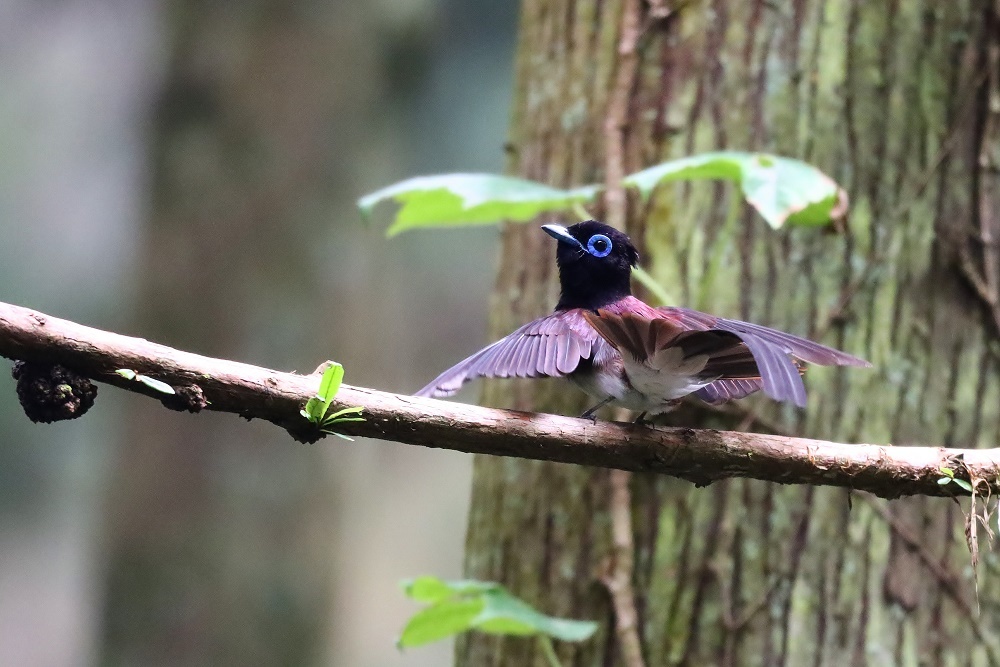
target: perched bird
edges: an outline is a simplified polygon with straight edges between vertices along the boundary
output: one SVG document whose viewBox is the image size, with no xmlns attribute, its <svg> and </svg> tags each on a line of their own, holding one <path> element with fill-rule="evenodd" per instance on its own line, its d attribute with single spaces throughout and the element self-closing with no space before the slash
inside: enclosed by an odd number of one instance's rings
<svg viewBox="0 0 1000 667">
<path fill-rule="evenodd" d="M 627 235 L 600 222 L 590 220 L 567 227 L 546 224 L 541 228 L 558 241 L 556 256 L 562 293 L 553 313 L 533 321 L 448 369 L 416 394 L 437 397 L 453 395 L 465 382 L 476 377 L 566 377 L 600 402 L 582 415 L 590 418 L 599 407 L 610 403 L 645 414 L 666 412 L 688 393 L 711 404 L 742 398 L 761 389 L 771 398 L 805 407 L 806 393 L 802 378 L 806 363 L 868 367 L 870 363 L 845 353 L 778 330 L 677 307 L 653 308 L 630 294 L 630 275 L 639 255 Z"/>
</svg>

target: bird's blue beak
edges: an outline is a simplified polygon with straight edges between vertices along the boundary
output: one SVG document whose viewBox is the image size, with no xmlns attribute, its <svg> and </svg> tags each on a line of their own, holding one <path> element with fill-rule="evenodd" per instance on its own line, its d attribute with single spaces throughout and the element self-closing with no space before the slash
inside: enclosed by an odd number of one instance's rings
<svg viewBox="0 0 1000 667">
<path fill-rule="evenodd" d="M 561 243 L 564 243 L 584 250 L 584 248 L 581 242 L 570 234 L 566 228 L 562 226 L 554 224 L 549 224 L 540 226 L 546 233 L 554 238 Z"/>
</svg>

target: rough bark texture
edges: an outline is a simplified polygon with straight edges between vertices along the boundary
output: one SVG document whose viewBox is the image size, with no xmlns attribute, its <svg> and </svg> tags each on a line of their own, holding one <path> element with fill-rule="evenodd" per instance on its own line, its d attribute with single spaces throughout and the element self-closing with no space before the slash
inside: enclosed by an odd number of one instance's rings
<svg viewBox="0 0 1000 667">
<path fill-rule="evenodd" d="M 1000 436 L 998 215 L 998 9 L 992 2 L 802 2 L 676 3 L 653 19 L 664 3 L 642 3 L 637 75 L 626 89 L 628 115 L 621 148 L 628 172 L 671 157 L 718 149 L 768 150 L 809 160 L 844 184 L 852 200 L 850 219 L 838 229 L 773 232 L 737 201 L 731 187 L 702 184 L 663 189 L 648 206 L 632 200 L 626 226 L 640 245 L 643 261 L 681 304 L 814 336 L 873 361 L 877 372 L 836 370 L 809 374 L 810 408 L 800 413 L 753 401 L 742 421 L 835 440 L 992 446 Z M 1000 600 L 994 556 L 980 559 L 979 588 L 983 616 L 976 614 L 962 508 L 933 498 L 854 505 L 843 490 L 783 487 L 738 479 L 695 491 L 664 479 L 635 477 L 632 484 L 636 604 L 644 656 L 650 665 L 996 664 L 995 609 Z M 476 467 L 467 549 L 467 575 L 501 582 L 550 613 L 608 621 L 586 645 L 557 647 L 566 665 L 625 664 L 616 645 L 609 597 L 599 581 L 612 553 L 608 474 L 564 465 L 479 457 Z M 620 89 L 622 11 L 634 6 L 628 1 L 524 0 L 510 146 L 512 172 L 560 185 L 601 182 L 608 144 L 607 117 L 622 106 L 610 93 Z M 550 308 L 556 293 L 550 243 L 531 226 L 509 227 L 504 235 L 491 332 L 498 336 Z M 491 404 L 572 412 L 580 407 L 576 394 L 553 383 L 493 383 L 486 393 Z M 456 647 L 459 665 L 541 665 L 532 642 L 473 635 Z M 686 425 L 705 425 L 702 416 L 679 414 Z"/>
</svg>

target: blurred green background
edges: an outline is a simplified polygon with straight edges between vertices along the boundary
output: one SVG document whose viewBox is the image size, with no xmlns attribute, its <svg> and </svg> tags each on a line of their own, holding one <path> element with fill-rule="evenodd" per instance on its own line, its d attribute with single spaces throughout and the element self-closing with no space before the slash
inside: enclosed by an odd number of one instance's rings
<svg viewBox="0 0 1000 667">
<path fill-rule="evenodd" d="M 517 4 L 430 0 L 205 2 L 134 0 L 1 0 L 0 5 L 0 299 L 66 318 L 200 352 L 286 370 L 310 371 L 327 358 L 344 363 L 347 383 L 407 393 L 483 342 L 498 232 L 491 228 L 412 233 L 388 242 L 383 221 L 364 225 L 353 204 L 358 196 L 401 178 L 422 173 L 502 170 Z M 102 386 L 95 409 L 79 422 L 35 426 L 21 413 L 6 369 L 0 387 L 0 665 L 205 664 L 443 665 L 451 661 L 448 643 L 400 654 L 393 641 L 413 607 L 398 591 L 399 579 L 423 573 L 459 576 L 470 478 L 470 456 L 379 442 L 296 444 L 277 428 L 224 415 L 171 414 L 147 400 Z"/>
</svg>

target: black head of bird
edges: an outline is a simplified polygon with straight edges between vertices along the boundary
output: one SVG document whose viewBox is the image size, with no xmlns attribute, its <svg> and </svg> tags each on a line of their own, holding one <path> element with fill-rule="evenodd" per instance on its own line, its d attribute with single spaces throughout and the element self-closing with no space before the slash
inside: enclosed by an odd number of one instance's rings
<svg viewBox="0 0 1000 667">
<path fill-rule="evenodd" d="M 593 219 L 567 227 L 545 224 L 544 231 L 557 240 L 556 259 L 559 270 L 561 297 L 553 313 L 531 322 L 445 371 L 416 395 L 441 397 L 454 394 L 466 381 L 476 377 L 567 377 L 600 402 L 584 414 L 590 417 L 596 408 L 611 403 L 644 413 L 664 413 L 689 393 L 711 404 L 741 398 L 762 389 L 771 398 L 805 407 L 806 397 L 802 376 L 806 362 L 822 365 L 871 366 L 866 361 L 800 337 L 766 327 L 677 307 L 653 308 L 630 294 L 630 274 L 639 257 L 628 236 Z"/>
<path fill-rule="evenodd" d="M 557 225 L 545 225 L 541 228 L 559 242 L 556 249 L 556 260 L 559 271 L 561 294 L 557 309 L 580 308 L 595 310 L 616 300 L 631 294 L 630 283 L 631 269 L 638 263 L 638 253 L 627 235 L 601 223 L 592 220 L 579 223 L 567 228 Z"/>
</svg>

